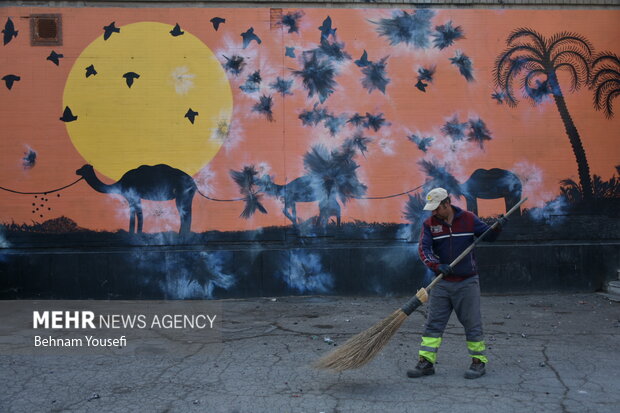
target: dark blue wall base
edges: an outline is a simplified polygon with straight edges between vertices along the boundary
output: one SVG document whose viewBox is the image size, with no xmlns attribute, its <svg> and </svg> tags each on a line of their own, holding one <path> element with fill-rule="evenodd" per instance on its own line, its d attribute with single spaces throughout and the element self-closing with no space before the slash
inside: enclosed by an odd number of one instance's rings
<svg viewBox="0 0 620 413">
<path fill-rule="evenodd" d="M 286 246 L 278 242 L 249 245 L 219 245 L 213 249 L 195 246 L 166 246 L 104 247 L 64 250 L 5 249 L 0 260 L 0 299 L 187 299 L 222 298 L 308 294 L 363 295 L 410 295 L 432 279 L 417 257 L 417 244 L 404 241 L 382 242 L 345 242 L 316 245 L 307 240 L 306 245 Z M 476 251 L 483 293 L 526 293 L 595 291 L 601 289 L 606 281 L 616 277 L 620 261 L 620 243 L 612 241 L 583 243 L 571 242 L 537 243 L 512 241 L 481 245 Z"/>
</svg>

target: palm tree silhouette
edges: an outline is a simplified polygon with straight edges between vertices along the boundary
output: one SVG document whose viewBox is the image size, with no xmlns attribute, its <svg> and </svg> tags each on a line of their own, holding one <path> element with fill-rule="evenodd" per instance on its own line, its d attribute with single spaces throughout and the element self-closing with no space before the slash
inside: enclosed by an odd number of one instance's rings
<svg viewBox="0 0 620 413">
<path fill-rule="evenodd" d="M 529 99 L 535 104 L 539 103 L 548 95 L 552 95 L 561 117 L 577 162 L 579 179 L 585 200 L 591 200 L 593 196 L 592 182 L 587 157 L 580 136 L 569 112 L 558 79 L 557 70 L 566 70 L 571 78 L 570 91 L 576 91 L 590 80 L 590 62 L 593 48 L 588 40 L 576 33 L 562 32 L 546 38 L 539 33 L 529 28 L 518 28 L 509 35 L 506 41 L 508 48 L 497 57 L 494 68 L 494 78 L 496 85 L 505 95 L 505 101 L 512 107 L 516 106 L 518 101 L 513 92 L 514 80 L 521 79 L 520 85 L 525 97 Z"/>
<path fill-rule="evenodd" d="M 602 52 L 595 57 L 592 63 L 592 74 L 591 87 L 594 91 L 594 105 L 596 110 L 604 110 L 607 118 L 613 117 L 613 101 L 620 93 L 620 60 L 617 55 L 610 52 Z"/>
</svg>

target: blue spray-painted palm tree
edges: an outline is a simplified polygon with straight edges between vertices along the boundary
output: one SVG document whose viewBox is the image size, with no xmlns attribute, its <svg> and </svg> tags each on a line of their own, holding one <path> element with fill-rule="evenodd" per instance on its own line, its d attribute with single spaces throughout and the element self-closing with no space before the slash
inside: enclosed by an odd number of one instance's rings
<svg viewBox="0 0 620 413">
<path fill-rule="evenodd" d="M 258 192 L 257 183 L 257 177 L 258 173 L 253 165 L 249 166 L 245 166 L 241 171 L 230 170 L 230 175 L 234 182 L 238 185 L 240 192 L 243 196 L 245 201 L 245 207 L 241 215 L 242 218 L 248 219 L 254 214 L 257 209 L 266 215 L 266 210 L 259 200 L 261 196 Z"/>
<path fill-rule="evenodd" d="M 368 144 L 372 142 L 372 139 L 364 136 L 361 132 L 357 131 L 354 136 L 345 140 L 343 144 L 343 151 L 359 150 L 362 155 L 366 159 L 365 154 L 368 150 Z"/>
<path fill-rule="evenodd" d="M 238 55 L 234 55 L 230 58 L 224 55 L 223 56 L 227 61 L 223 64 L 225 70 L 229 72 L 235 76 L 238 76 L 242 72 L 246 65 L 244 57 Z"/>
<path fill-rule="evenodd" d="M 261 95 L 258 102 L 254 104 L 252 110 L 260 114 L 265 115 L 267 119 L 271 122 L 273 122 L 273 114 L 272 110 L 273 106 L 273 100 L 272 96 Z"/>
<path fill-rule="evenodd" d="M 613 100 L 620 95 L 620 60 L 618 56 L 610 52 L 602 52 L 593 58 L 592 67 L 592 78 L 590 86 L 594 91 L 594 106 L 596 110 L 604 110 L 605 115 L 608 119 L 613 117 Z"/>
<path fill-rule="evenodd" d="M 592 184 L 589 165 L 579 133 L 569 112 L 558 78 L 557 71 L 562 70 L 567 72 L 571 80 L 570 90 L 575 91 L 590 80 L 590 61 L 593 49 L 588 40 L 579 34 L 567 32 L 562 32 L 547 38 L 530 28 L 517 28 L 507 38 L 507 49 L 500 53 L 495 62 L 494 69 L 494 80 L 497 86 L 505 95 L 505 100 L 509 106 L 514 107 L 519 102 L 513 91 L 515 80 L 520 79 L 520 85 L 524 92 L 524 96 L 537 104 L 542 93 L 552 96 L 562 120 L 577 162 L 579 179 L 585 200 L 591 200 L 593 196 Z"/>
<path fill-rule="evenodd" d="M 473 65 L 471 59 L 465 54 L 461 51 L 457 50 L 454 57 L 449 59 L 453 65 L 454 65 L 458 68 L 460 73 L 468 82 L 472 82 L 475 80 L 473 74 Z"/>
<path fill-rule="evenodd" d="M 281 94 L 283 97 L 287 95 L 294 95 L 291 91 L 293 80 L 291 79 L 284 79 L 278 76 L 276 80 L 269 84 L 270 88 L 275 91 Z"/>
</svg>

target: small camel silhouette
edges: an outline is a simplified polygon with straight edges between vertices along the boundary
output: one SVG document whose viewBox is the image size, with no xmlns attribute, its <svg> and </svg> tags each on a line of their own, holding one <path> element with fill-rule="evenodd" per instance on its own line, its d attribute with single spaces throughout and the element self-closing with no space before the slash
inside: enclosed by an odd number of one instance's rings
<svg viewBox="0 0 620 413">
<path fill-rule="evenodd" d="M 143 216 L 141 204 L 142 199 L 153 201 L 165 201 L 174 199 L 180 218 L 180 234 L 188 234 L 191 227 L 192 203 L 194 195 L 197 189 L 195 182 L 192 177 L 182 171 L 163 164 L 151 166 L 143 165 L 127 172 L 115 183 L 108 185 L 100 181 L 95 174 L 93 166 L 87 164 L 75 171 L 77 175 L 82 176 L 91 187 L 99 192 L 121 194 L 128 202 L 130 209 L 129 233 L 136 232 L 135 223 L 137 216 L 137 233 L 141 233 L 143 225 Z"/>
<path fill-rule="evenodd" d="M 504 198 L 507 211 L 520 201 L 522 193 L 522 184 L 519 178 L 512 172 L 507 170 L 496 168 L 488 170 L 484 169 L 478 169 L 474 171 L 469 179 L 461 185 L 461 188 L 467 203 L 467 209 L 473 213 L 478 214 L 478 209 L 477 198 L 484 199 L 493 199 Z M 520 208 L 515 212 L 520 216 Z"/>
<path fill-rule="evenodd" d="M 297 222 L 296 204 L 300 202 L 319 202 L 319 211 L 318 224 L 324 228 L 326 227 L 330 217 L 335 216 L 337 221 L 337 226 L 341 226 L 341 208 L 335 193 L 335 186 L 333 180 L 324 181 L 324 187 L 329 196 L 319 196 L 314 188 L 313 179 L 308 175 L 297 178 L 285 185 L 279 185 L 274 183 L 271 176 L 264 174 L 258 181 L 261 191 L 269 195 L 277 198 L 284 202 L 283 213 L 292 223 L 296 228 Z"/>
</svg>

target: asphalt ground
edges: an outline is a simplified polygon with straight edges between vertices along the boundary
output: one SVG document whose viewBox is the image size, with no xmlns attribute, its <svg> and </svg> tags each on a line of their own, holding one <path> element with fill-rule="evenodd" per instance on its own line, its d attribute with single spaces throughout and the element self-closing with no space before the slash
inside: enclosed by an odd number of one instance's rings
<svg viewBox="0 0 620 413">
<path fill-rule="evenodd" d="M 212 329 L 191 332 L 166 330 L 131 330 L 128 334 L 129 346 L 77 352 L 65 348 L 65 354 L 49 354 L 22 341 L 33 337 L 32 323 L 22 321 L 20 314 L 31 316 L 34 303 L 30 301 L 3 302 L 0 341 L 0 412 L 435 412 L 617 412 L 620 405 L 620 304 L 599 294 L 581 294 L 498 296 L 483 296 L 482 309 L 489 362 L 486 375 L 477 380 L 467 380 L 462 377 L 469 363 L 463 330 L 453 314 L 445 333 L 434 375 L 416 379 L 406 378 L 406 369 L 414 367 L 426 310 L 423 306 L 409 317 L 384 350 L 371 363 L 359 369 L 337 373 L 312 369 L 310 363 L 403 305 L 408 297 L 280 297 L 210 302 L 219 313 Z"/>
</svg>

